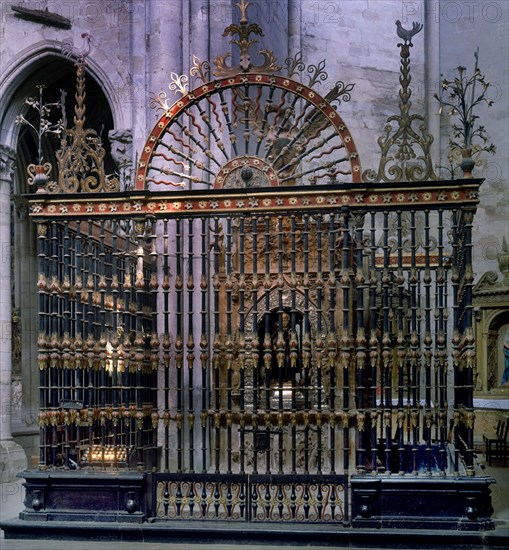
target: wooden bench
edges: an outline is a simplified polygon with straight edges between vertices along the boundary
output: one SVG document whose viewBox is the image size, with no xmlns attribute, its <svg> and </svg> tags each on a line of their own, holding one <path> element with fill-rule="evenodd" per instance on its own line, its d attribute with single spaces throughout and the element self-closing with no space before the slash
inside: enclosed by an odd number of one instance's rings
<svg viewBox="0 0 509 550">
<path fill-rule="evenodd" d="M 506 465 L 507 457 L 507 443 L 509 428 L 509 420 L 498 420 L 495 437 L 490 437 L 483 434 L 483 438 L 485 447 L 485 455 L 488 465 L 492 466 L 492 460 L 503 460 L 504 467 Z"/>
</svg>

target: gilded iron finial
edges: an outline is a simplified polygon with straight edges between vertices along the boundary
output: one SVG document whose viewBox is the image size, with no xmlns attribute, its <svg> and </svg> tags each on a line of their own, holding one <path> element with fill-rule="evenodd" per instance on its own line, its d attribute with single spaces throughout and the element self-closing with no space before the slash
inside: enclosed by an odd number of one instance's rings
<svg viewBox="0 0 509 550">
<path fill-rule="evenodd" d="M 245 0 L 241 0 L 241 2 L 240 3 L 236 3 L 235 6 L 238 7 L 241 13 L 241 17 L 240 22 L 243 23 L 247 23 L 247 8 L 253 3 L 251 2 L 246 2 Z"/>
<path fill-rule="evenodd" d="M 238 38 L 234 38 L 229 42 L 239 48 L 239 64 L 236 66 L 229 66 L 227 61 L 233 55 L 229 52 L 217 56 L 214 62 L 216 68 L 212 75 L 220 77 L 228 77 L 242 72 L 247 73 L 259 72 L 274 73 L 282 69 L 277 63 L 276 55 L 270 50 L 262 49 L 258 53 L 264 57 L 264 62 L 260 65 L 255 66 L 251 63 L 250 50 L 253 45 L 258 43 L 257 39 L 251 36 L 265 36 L 260 26 L 254 23 L 249 23 L 246 16 L 247 8 L 252 4 L 243 0 L 239 3 L 234 4 L 239 8 L 241 14 L 240 25 L 232 24 L 226 27 L 223 33 L 224 37 L 229 36 L 238 36 Z"/>
<path fill-rule="evenodd" d="M 179 93 L 183 96 L 188 93 L 187 86 L 188 80 L 188 76 L 185 74 L 179 75 L 175 72 L 171 72 L 171 81 L 169 85 L 170 91 L 174 91 L 175 93 Z"/>
<path fill-rule="evenodd" d="M 112 191 L 118 191 L 120 187 L 118 177 L 106 177 L 104 169 L 104 160 L 105 152 L 100 137 L 95 130 L 85 128 L 85 114 L 86 110 L 85 101 L 85 60 L 90 52 L 90 36 L 83 32 L 84 46 L 80 48 L 73 47 L 72 38 L 62 42 L 62 53 L 68 57 L 76 58 L 76 85 L 73 128 L 65 130 L 62 134 L 60 149 L 56 153 L 58 168 L 58 182 L 48 191 L 64 193 Z"/>
<path fill-rule="evenodd" d="M 372 182 L 426 181 L 436 179 L 429 150 L 434 139 L 426 130 L 424 116 L 417 114 L 410 114 L 412 104 L 410 100 L 411 94 L 410 84 L 411 80 L 410 69 L 410 49 L 413 45 L 411 38 L 422 30 L 422 24 L 414 22 L 412 28 L 408 30 L 403 28 L 400 21 L 396 21 L 397 34 L 404 42 L 398 43 L 401 58 L 400 73 L 401 88 L 399 92 L 399 104 L 400 114 L 389 116 L 385 128 L 385 136 L 381 136 L 378 140 L 381 150 L 381 157 L 378 171 L 368 170 L 364 172 L 363 177 L 365 181 Z M 418 128 L 414 128 L 415 123 L 419 124 Z"/>
</svg>

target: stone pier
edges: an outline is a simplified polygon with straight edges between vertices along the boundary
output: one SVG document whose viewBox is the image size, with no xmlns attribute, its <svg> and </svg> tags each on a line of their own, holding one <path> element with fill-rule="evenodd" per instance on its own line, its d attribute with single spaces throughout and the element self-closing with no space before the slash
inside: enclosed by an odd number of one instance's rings
<svg viewBox="0 0 509 550">
<path fill-rule="evenodd" d="M 0 286 L 0 482 L 7 482 L 15 478 L 16 474 L 27 466 L 27 460 L 23 448 L 12 439 L 11 424 L 12 346 L 12 324 L 11 285 L 11 245 L 10 216 L 10 189 L 14 171 L 14 164 L 15 154 L 12 149 L 0 144 Z"/>
</svg>

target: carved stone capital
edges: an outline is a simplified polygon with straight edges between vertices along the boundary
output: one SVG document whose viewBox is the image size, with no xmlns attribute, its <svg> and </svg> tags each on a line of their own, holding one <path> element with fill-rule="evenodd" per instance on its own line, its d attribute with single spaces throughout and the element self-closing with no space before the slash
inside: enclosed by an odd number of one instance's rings
<svg viewBox="0 0 509 550">
<path fill-rule="evenodd" d="M 28 219 L 29 207 L 27 199 L 20 195 L 12 195 L 12 204 L 16 215 L 18 220 L 22 221 Z"/>
<path fill-rule="evenodd" d="M 0 143 L 0 178 L 7 181 L 11 181 L 15 170 L 15 164 L 16 154 L 15 150 L 8 146 Z"/>
<path fill-rule="evenodd" d="M 119 170 L 123 168 L 128 164 L 132 164 L 132 133 L 131 129 L 114 129 L 109 131 L 108 138 L 111 144 L 111 155 Z"/>
</svg>

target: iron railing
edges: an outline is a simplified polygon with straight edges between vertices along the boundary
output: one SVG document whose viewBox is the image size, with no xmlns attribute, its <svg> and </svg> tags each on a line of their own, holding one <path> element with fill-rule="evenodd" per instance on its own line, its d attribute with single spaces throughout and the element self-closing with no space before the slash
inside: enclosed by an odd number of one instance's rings
<svg viewBox="0 0 509 550">
<path fill-rule="evenodd" d="M 156 468 L 164 472 L 254 475 L 315 475 L 375 472 L 442 474 L 459 472 L 463 456 L 468 473 L 473 474 L 473 372 L 471 228 L 480 180 L 390 186 L 386 184 L 221 190 L 188 192 L 85 196 L 35 195 L 30 199 L 39 234 L 39 336 L 41 468 Z"/>
</svg>

